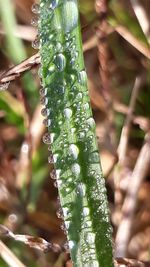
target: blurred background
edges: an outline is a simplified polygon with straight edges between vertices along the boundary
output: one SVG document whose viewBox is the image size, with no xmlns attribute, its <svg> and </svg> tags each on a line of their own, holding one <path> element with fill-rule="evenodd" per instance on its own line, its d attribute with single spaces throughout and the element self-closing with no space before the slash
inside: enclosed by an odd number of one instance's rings
<svg viewBox="0 0 150 267">
<path fill-rule="evenodd" d="M 88 85 L 93 114 L 96 124 L 96 133 L 101 155 L 101 160 L 104 176 L 106 180 L 113 232 L 113 243 L 115 256 L 132 258 L 145 261 L 150 259 L 150 126 L 150 14 L 150 2 L 146 0 L 79 0 L 80 9 L 84 56 L 88 79 Z M 63 228 L 63 223 L 59 217 L 59 204 L 57 190 L 52 179 L 50 179 L 50 172 L 54 167 L 48 163 L 49 153 L 47 147 L 41 140 L 45 130 L 41 113 L 42 108 L 39 95 L 40 85 L 38 74 L 39 56 L 29 59 L 39 51 L 34 49 L 38 46 L 35 40 L 37 33 L 37 22 L 38 16 L 31 11 L 33 0 L 0 0 L 0 224 L 4 225 L 14 233 L 24 235 L 24 239 L 29 235 L 36 237 L 41 237 L 50 242 L 58 244 L 62 247 L 66 239 Z M 0 231 L 1 235 L 0 250 L 0 267 L 8 266 L 57 267 L 71 266 L 68 260 L 68 255 L 62 252 L 51 250 L 45 253 L 39 249 L 32 248 L 23 242 L 19 242 L 7 236 L 6 229 L 1 226 Z M 30 66 L 31 70 L 22 74 L 9 84 L 1 84 L 2 77 L 7 76 L 5 71 L 14 66 L 21 63 L 25 58 L 29 60 L 23 64 L 23 68 Z M 40 249 L 44 245 L 44 241 L 38 238 L 32 243 Z M 14 76 L 18 76 L 18 69 Z"/>
</svg>

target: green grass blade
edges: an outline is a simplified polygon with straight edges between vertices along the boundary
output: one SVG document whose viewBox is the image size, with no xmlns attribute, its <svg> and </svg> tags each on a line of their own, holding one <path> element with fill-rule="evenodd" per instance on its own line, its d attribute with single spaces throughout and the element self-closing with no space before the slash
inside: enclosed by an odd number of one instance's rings
<svg viewBox="0 0 150 267">
<path fill-rule="evenodd" d="M 87 87 L 87 79 L 84 66 L 79 22 L 78 5 L 76 0 L 40 0 L 40 17 L 39 24 L 40 46 L 42 65 L 40 73 L 44 89 L 41 90 L 42 102 L 45 106 L 43 113 L 47 115 L 46 124 L 48 128 L 48 133 L 44 137 L 44 142 L 51 145 L 52 154 L 49 160 L 55 164 L 55 171 L 51 175 L 57 182 L 62 207 L 72 260 L 75 267 L 100 267 L 113 267 L 112 256 L 111 231 L 104 180 L 100 166 L 99 157 L 95 135 L 95 123 L 93 119 L 89 101 L 89 97 Z"/>
</svg>

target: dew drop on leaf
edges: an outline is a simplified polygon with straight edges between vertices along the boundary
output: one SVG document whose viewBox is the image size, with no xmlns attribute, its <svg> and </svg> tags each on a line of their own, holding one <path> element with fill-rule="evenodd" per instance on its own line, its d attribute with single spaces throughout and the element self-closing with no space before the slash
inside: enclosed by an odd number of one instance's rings
<svg viewBox="0 0 150 267">
<path fill-rule="evenodd" d="M 61 72 L 63 71 L 66 65 L 66 57 L 61 53 L 60 53 L 56 55 L 54 59 L 54 62 L 56 66 L 58 71 Z"/>
<path fill-rule="evenodd" d="M 69 147 L 69 152 L 71 156 L 75 159 L 79 158 L 78 157 L 79 151 L 78 147 L 74 144 L 71 144 Z M 80 167 L 80 166 L 79 165 L 79 167 Z"/>
<path fill-rule="evenodd" d="M 46 144 L 50 144 L 51 142 L 51 138 L 49 134 L 50 133 L 45 133 L 43 137 L 43 142 Z"/>
<path fill-rule="evenodd" d="M 79 175 L 80 173 L 80 168 L 79 164 L 75 163 L 71 166 L 72 173 L 73 172 L 75 175 Z"/>
<path fill-rule="evenodd" d="M 72 115 L 72 110 L 70 108 L 66 108 L 65 110 L 64 108 L 64 114 L 67 119 L 70 119 Z"/>
<path fill-rule="evenodd" d="M 35 14 L 39 14 L 39 4 L 35 3 L 34 3 L 31 8 L 32 12 Z"/>
</svg>

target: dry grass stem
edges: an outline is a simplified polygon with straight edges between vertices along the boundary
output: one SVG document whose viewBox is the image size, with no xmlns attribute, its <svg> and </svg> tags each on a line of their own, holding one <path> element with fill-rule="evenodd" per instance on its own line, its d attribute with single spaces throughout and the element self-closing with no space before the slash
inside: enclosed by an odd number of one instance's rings
<svg viewBox="0 0 150 267">
<path fill-rule="evenodd" d="M 138 157 L 135 167 L 133 171 L 127 191 L 126 197 L 122 208 L 122 213 L 123 215 L 121 224 L 119 226 L 116 237 L 116 256 L 123 257 L 125 257 L 127 252 L 127 248 L 130 237 L 131 229 L 136 205 L 137 201 L 137 195 L 141 184 L 147 173 L 149 167 L 150 161 L 150 132 L 148 132 L 145 137 L 145 142 L 142 148 Z"/>
<path fill-rule="evenodd" d="M 122 131 L 120 139 L 120 141 L 118 149 L 118 154 L 119 162 L 122 166 L 123 165 L 126 157 L 127 148 L 128 146 L 128 142 L 131 126 L 132 119 L 134 110 L 135 108 L 136 101 L 138 94 L 140 88 L 143 80 L 142 77 L 137 77 L 135 81 L 135 82 L 132 93 L 128 110 L 127 115 Z"/>
<path fill-rule="evenodd" d="M 150 26 L 149 19 L 143 6 L 142 5 L 141 1 L 137 0 L 130 0 L 131 3 L 134 11 L 138 20 L 139 23 L 143 31 L 143 32 L 147 38 L 147 39 L 150 44 Z"/>
<path fill-rule="evenodd" d="M 8 264 L 9 267 L 26 267 L 14 254 L 1 240 L 0 242 L 0 255 L 4 261 Z"/>
</svg>

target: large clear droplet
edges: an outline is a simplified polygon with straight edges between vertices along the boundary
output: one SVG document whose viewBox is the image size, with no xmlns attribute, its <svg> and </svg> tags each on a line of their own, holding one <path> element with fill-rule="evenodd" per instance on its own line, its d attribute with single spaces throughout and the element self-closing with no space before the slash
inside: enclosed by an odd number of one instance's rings
<svg viewBox="0 0 150 267">
<path fill-rule="evenodd" d="M 64 108 L 64 114 L 67 119 L 70 119 L 72 115 L 72 110 L 70 108 L 66 108 L 65 110 Z"/>
<path fill-rule="evenodd" d="M 88 119 L 87 118 L 87 122 L 88 126 L 92 128 L 95 127 L 95 122 L 93 118 L 92 117 Z"/>
<path fill-rule="evenodd" d="M 80 168 L 79 164 L 75 163 L 71 166 L 71 169 L 74 174 L 78 176 L 80 173 Z"/>
<path fill-rule="evenodd" d="M 51 0 L 50 7 L 49 5 L 50 9 L 54 10 L 57 6 L 59 1 L 57 0 Z"/>
<path fill-rule="evenodd" d="M 34 3 L 31 8 L 31 9 L 34 14 L 38 14 L 40 10 L 39 9 L 39 4 L 35 3 Z"/>
<path fill-rule="evenodd" d="M 69 152 L 74 159 L 77 159 L 78 157 L 79 151 L 78 147 L 74 144 L 71 144 L 69 147 Z"/>
<path fill-rule="evenodd" d="M 86 86 L 87 80 L 87 76 L 85 70 L 83 70 L 79 72 L 78 76 L 78 80 L 80 84 L 84 86 L 85 84 Z"/>
<path fill-rule="evenodd" d="M 63 71 L 66 66 L 66 60 L 65 56 L 61 53 L 59 54 L 57 54 L 54 59 L 54 62 L 56 66 L 58 71 L 61 72 Z"/>
</svg>

